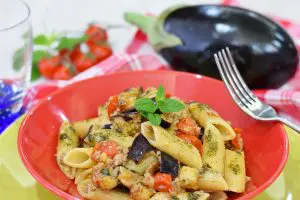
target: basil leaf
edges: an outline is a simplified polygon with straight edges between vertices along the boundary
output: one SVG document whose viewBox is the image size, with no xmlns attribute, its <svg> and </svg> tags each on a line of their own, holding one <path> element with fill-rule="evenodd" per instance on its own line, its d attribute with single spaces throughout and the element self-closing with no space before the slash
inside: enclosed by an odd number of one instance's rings
<svg viewBox="0 0 300 200">
<path fill-rule="evenodd" d="M 22 67 L 24 63 L 24 48 L 21 48 L 17 50 L 16 51 L 13 56 L 13 69 L 17 71 L 19 71 Z"/>
<path fill-rule="evenodd" d="M 168 99 L 165 99 L 158 105 L 160 110 L 164 113 L 169 112 L 176 112 L 181 110 L 185 108 L 185 105 L 179 101 L 174 99 L 166 98 Z"/>
<path fill-rule="evenodd" d="M 76 45 L 81 43 L 85 41 L 86 41 L 87 37 L 86 35 L 81 36 L 83 37 L 78 38 L 74 38 L 62 37 L 59 41 L 59 43 L 57 47 L 55 48 L 58 50 L 67 49 L 72 50 Z"/>
<path fill-rule="evenodd" d="M 35 45 L 39 45 L 48 46 L 52 44 L 52 43 L 58 39 L 57 37 L 58 36 L 54 34 L 46 35 L 41 34 L 36 36 L 35 35 L 33 42 Z"/>
<path fill-rule="evenodd" d="M 139 111 L 143 111 L 153 113 L 157 110 L 157 105 L 155 104 L 154 103 L 151 99 L 147 98 L 139 98 L 141 99 L 137 99 L 135 103 L 135 108 Z"/>
<path fill-rule="evenodd" d="M 50 56 L 50 54 L 46 51 L 40 50 L 36 50 L 35 52 L 34 50 L 32 57 L 33 55 L 32 59 L 33 63 L 37 63 L 38 65 L 38 62 L 42 59 Z"/>
<path fill-rule="evenodd" d="M 161 84 L 158 88 L 156 95 L 156 100 L 157 102 L 161 101 L 165 99 L 165 91 L 162 85 Z"/>
<path fill-rule="evenodd" d="M 41 75 L 38 69 L 38 65 L 33 63 L 31 73 L 31 81 L 34 81 L 40 78 L 41 76 Z"/>
<path fill-rule="evenodd" d="M 153 113 L 148 113 L 147 116 L 148 119 L 151 123 L 152 124 L 156 126 L 159 126 L 161 122 L 161 118 L 159 114 Z"/>
<path fill-rule="evenodd" d="M 34 42 L 33 40 L 34 44 L 39 45 L 43 45 L 47 46 L 49 43 L 48 39 L 46 35 L 41 35 L 43 34 L 39 35 L 38 35 L 34 37 Z"/>
</svg>

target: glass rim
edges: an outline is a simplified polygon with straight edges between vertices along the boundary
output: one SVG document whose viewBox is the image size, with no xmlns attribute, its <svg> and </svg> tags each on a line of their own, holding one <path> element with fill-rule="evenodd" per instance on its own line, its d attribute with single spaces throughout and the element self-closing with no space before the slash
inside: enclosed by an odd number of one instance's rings
<svg viewBox="0 0 300 200">
<path fill-rule="evenodd" d="M 14 28 L 19 26 L 20 25 L 24 23 L 29 19 L 31 12 L 30 8 L 27 3 L 24 3 L 26 2 L 22 0 L 18 0 L 19 2 L 25 6 L 26 12 L 27 12 L 25 17 L 24 18 L 13 25 L 7 27 L 2 29 L 0 27 L 0 32 L 6 31 Z"/>
</svg>

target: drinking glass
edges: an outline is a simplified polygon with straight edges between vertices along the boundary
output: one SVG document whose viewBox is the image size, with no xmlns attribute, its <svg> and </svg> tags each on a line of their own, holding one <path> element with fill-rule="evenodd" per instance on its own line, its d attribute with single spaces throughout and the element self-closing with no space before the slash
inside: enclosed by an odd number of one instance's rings
<svg viewBox="0 0 300 200">
<path fill-rule="evenodd" d="M 30 81 L 31 73 L 32 51 L 32 31 L 29 16 L 30 18 L 30 10 L 27 4 L 20 0 L 0 0 L 0 135 L 7 125 L 8 125 L 22 114 L 25 111 L 22 105 L 23 97 Z"/>
</svg>

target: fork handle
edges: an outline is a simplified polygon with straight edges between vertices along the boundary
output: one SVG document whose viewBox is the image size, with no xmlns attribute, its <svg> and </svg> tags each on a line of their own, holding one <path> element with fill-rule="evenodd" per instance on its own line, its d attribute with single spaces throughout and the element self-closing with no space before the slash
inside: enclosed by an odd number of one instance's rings
<svg viewBox="0 0 300 200">
<path fill-rule="evenodd" d="M 281 121 L 283 123 L 293 129 L 300 134 L 300 126 L 296 124 L 295 123 L 290 121 L 290 120 L 280 117 L 278 117 L 277 120 Z"/>
</svg>

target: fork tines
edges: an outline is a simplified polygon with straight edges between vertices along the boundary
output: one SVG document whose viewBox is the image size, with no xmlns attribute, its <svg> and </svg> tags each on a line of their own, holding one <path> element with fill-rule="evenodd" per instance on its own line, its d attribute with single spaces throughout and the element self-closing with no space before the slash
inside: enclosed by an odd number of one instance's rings
<svg viewBox="0 0 300 200">
<path fill-rule="evenodd" d="M 222 78 L 231 95 L 237 103 L 241 104 L 247 107 L 248 107 L 253 104 L 256 100 L 256 96 L 252 93 L 245 83 L 238 70 L 228 47 L 225 47 L 227 48 L 221 50 L 214 54 L 214 57 L 218 68 Z"/>
</svg>

